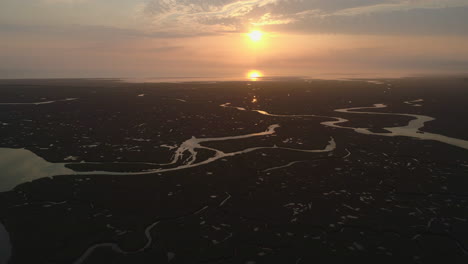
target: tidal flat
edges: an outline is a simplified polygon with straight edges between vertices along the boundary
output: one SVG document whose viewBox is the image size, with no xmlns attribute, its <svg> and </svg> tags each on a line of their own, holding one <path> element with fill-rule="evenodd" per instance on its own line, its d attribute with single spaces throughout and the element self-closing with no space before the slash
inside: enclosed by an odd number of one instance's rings
<svg viewBox="0 0 468 264">
<path fill-rule="evenodd" d="M 468 124 L 468 78 L 431 78 L 327 80 L 309 80 L 164 83 L 129 83 L 119 80 L 66 79 L 46 80 L 0 80 L 0 263 L 323 263 L 338 263 L 360 261 L 387 263 L 463 263 L 468 261 Z"/>
</svg>

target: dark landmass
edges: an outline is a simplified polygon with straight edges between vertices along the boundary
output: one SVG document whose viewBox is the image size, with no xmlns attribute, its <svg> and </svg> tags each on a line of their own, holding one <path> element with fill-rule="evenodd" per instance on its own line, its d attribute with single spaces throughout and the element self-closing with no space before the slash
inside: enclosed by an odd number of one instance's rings
<svg viewBox="0 0 468 264">
<path fill-rule="evenodd" d="M 424 115 L 436 118 L 419 130 L 468 141 L 468 110 L 468 82 L 463 78 L 406 78 L 378 80 L 381 84 L 362 81 L 299 81 L 194 83 L 127 83 L 116 80 L 0 80 L 0 148 L 24 148 L 52 163 L 70 163 L 66 166 L 76 171 L 101 171 L 134 172 L 154 169 L 154 163 L 170 163 L 176 147 L 193 136 L 197 138 L 217 138 L 264 132 L 270 125 L 279 124 L 275 134 L 262 137 L 207 142 L 202 145 L 228 153 L 255 147 L 271 147 L 217 160 L 204 165 L 161 173 L 117 175 L 66 175 L 40 179 L 18 185 L 13 190 L 0 193 L 0 221 L 9 233 L 12 246 L 11 263 L 333 263 L 355 262 L 394 263 L 468 263 L 468 149 L 440 142 L 399 136 L 395 137 L 359 134 L 353 130 L 328 127 L 320 123 L 333 120 L 326 117 L 291 117 L 267 116 L 251 110 L 260 110 L 279 115 L 314 115 L 347 118 L 346 126 L 368 128 L 370 132 L 388 134 L 385 128 L 404 126 L 413 118 L 407 116 L 340 113 L 334 109 L 370 106 L 381 103 L 389 107 L 365 111 Z M 325 149 L 332 137 L 337 148 L 330 152 L 308 153 L 284 149 Z M 197 162 L 208 159 L 213 153 L 204 149 L 197 154 Z M 2 105 L 1 103 L 27 103 L 57 101 L 49 104 Z M 102 245 L 84 255 L 87 250 L 100 243 L 113 243 L 114 247 Z M 407 102 L 423 99 L 419 107 Z M 226 103 L 246 110 L 219 106 Z"/>
</svg>

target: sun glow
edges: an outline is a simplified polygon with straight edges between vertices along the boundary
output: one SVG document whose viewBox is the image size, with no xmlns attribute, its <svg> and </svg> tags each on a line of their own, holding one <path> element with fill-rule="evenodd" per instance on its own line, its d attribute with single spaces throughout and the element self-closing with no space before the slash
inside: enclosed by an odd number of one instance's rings
<svg viewBox="0 0 468 264">
<path fill-rule="evenodd" d="M 250 71 L 248 74 L 248 78 L 253 81 L 256 81 L 263 76 L 261 72 L 253 70 L 254 71 Z"/>
<path fill-rule="evenodd" d="M 253 42 L 257 42 L 261 40 L 262 39 L 263 33 L 260 31 L 259 30 L 255 30 L 255 31 L 250 32 L 248 35 Z"/>
</svg>

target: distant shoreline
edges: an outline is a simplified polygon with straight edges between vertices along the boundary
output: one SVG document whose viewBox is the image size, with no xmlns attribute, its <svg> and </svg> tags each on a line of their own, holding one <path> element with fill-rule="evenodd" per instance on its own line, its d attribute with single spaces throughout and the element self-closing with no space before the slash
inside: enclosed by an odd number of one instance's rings
<svg viewBox="0 0 468 264">
<path fill-rule="evenodd" d="M 442 74 L 420 75 L 395 76 L 363 75 L 332 75 L 310 76 L 267 76 L 260 78 L 257 80 L 251 80 L 245 77 L 164 77 L 128 78 L 124 77 L 120 78 L 78 78 L 74 77 L 66 78 L 0 78 L 0 84 L 20 85 L 25 83 L 30 84 L 34 82 L 40 82 L 46 84 L 60 84 L 73 82 L 84 83 L 97 82 L 124 83 L 145 84 L 170 83 L 208 83 L 231 82 L 258 82 L 265 81 L 269 82 L 274 81 L 348 81 L 364 81 L 381 80 L 404 79 L 410 79 L 414 78 L 418 79 L 445 78 L 449 79 L 458 78 L 468 78 L 468 73 L 466 74 Z"/>
</svg>

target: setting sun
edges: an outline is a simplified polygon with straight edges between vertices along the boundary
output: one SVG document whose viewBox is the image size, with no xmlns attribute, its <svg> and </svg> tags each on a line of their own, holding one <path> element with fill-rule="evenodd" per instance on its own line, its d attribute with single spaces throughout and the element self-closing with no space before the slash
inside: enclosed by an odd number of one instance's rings
<svg viewBox="0 0 468 264">
<path fill-rule="evenodd" d="M 252 81 L 256 81 L 257 80 L 263 76 L 261 72 L 257 71 L 250 71 L 248 74 L 248 78 L 252 80 Z"/>
<path fill-rule="evenodd" d="M 257 30 L 250 32 L 248 35 L 252 41 L 257 42 L 261 40 L 263 35 L 264 34 L 260 31 Z"/>
</svg>

